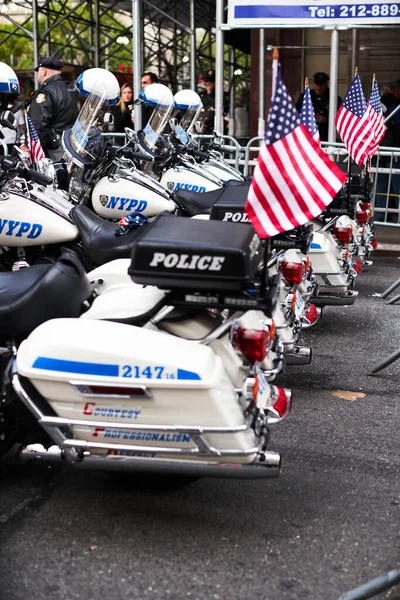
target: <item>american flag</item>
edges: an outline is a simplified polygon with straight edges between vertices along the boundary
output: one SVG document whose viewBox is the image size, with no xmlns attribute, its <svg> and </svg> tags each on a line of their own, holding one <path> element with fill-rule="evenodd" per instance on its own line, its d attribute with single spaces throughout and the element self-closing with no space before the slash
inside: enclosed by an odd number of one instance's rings
<svg viewBox="0 0 400 600">
<path fill-rule="evenodd" d="M 301 108 L 300 117 L 303 124 L 307 126 L 313 137 L 316 142 L 320 143 L 320 137 L 318 127 L 315 116 L 315 112 L 310 93 L 309 85 L 307 84 L 305 87 L 302 106 Z"/>
<path fill-rule="evenodd" d="M 370 151 L 368 156 L 372 157 L 377 152 L 380 143 L 385 134 L 386 128 L 384 124 L 382 108 L 380 97 L 379 88 L 375 77 L 373 77 L 372 91 L 367 106 L 369 117 L 373 125 L 373 130 L 375 145 Z"/>
<path fill-rule="evenodd" d="M 261 149 L 246 202 L 245 209 L 253 226 L 261 238 L 271 237 L 281 232 L 290 230 L 318 216 L 327 206 L 346 180 L 346 176 L 323 151 L 320 146 L 313 138 L 307 127 L 301 123 L 300 117 L 281 78 L 279 65 L 274 60 L 273 69 L 273 87 L 274 93 L 269 114 L 264 143 Z"/>
<path fill-rule="evenodd" d="M 40 159 L 45 158 L 45 154 L 41 144 L 36 130 L 30 117 L 26 113 L 26 120 L 27 142 L 27 146 L 29 150 L 32 164 L 37 164 Z"/>
<path fill-rule="evenodd" d="M 375 145 L 374 127 L 369 113 L 358 73 L 356 73 L 352 83 L 337 113 L 335 121 L 337 130 L 344 143 L 349 154 L 359 167 L 362 165 L 374 150 Z"/>
</svg>

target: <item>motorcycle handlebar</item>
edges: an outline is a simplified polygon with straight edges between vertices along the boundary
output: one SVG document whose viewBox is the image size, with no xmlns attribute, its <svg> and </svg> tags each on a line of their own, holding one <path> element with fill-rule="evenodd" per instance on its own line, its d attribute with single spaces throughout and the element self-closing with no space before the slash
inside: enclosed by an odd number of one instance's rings
<svg viewBox="0 0 400 600">
<path fill-rule="evenodd" d="M 131 149 L 127 149 L 123 151 L 123 153 L 126 157 L 135 159 L 139 160 L 143 160 L 148 162 L 152 160 L 151 156 Z"/>
<path fill-rule="evenodd" d="M 201 150 L 193 150 L 193 153 L 194 155 L 199 157 L 200 158 L 208 159 L 209 157 L 209 155 L 205 152 L 199 151 Z"/>
<path fill-rule="evenodd" d="M 48 185 L 52 183 L 52 178 L 40 172 L 36 171 L 33 169 L 26 169 L 20 174 L 23 174 L 25 178 L 29 178 L 31 180 L 43 185 Z"/>
<path fill-rule="evenodd" d="M 28 180 L 34 181 L 38 183 L 43 185 L 47 185 L 52 183 L 52 178 L 44 174 L 33 169 L 29 169 L 22 167 L 18 164 L 18 160 L 14 157 L 5 157 L 1 159 L 0 164 L 6 173 L 11 173 L 12 178 L 17 173 L 22 177 Z"/>
</svg>

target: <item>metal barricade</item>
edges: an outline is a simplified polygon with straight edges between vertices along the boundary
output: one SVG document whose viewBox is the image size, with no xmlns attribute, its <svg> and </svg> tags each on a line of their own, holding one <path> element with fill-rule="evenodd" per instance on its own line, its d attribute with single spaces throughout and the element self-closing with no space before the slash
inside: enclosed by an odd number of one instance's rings
<svg viewBox="0 0 400 600">
<path fill-rule="evenodd" d="M 371 173 L 374 173 L 374 187 L 373 191 L 374 219 L 377 224 L 399 227 L 400 225 L 400 148 L 380 146 L 378 154 L 372 160 Z"/>
</svg>

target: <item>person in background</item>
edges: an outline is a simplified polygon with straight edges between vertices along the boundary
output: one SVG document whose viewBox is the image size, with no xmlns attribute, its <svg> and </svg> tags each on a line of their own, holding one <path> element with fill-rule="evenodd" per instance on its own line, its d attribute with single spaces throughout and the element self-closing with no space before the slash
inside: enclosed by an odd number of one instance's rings
<svg viewBox="0 0 400 600">
<path fill-rule="evenodd" d="M 141 88 L 143 89 L 149 85 L 153 83 L 159 83 L 159 80 L 156 74 L 152 72 L 144 72 L 141 76 Z M 147 105 L 142 107 L 142 128 L 144 128 L 148 122 L 153 111 L 152 107 Z"/>
<path fill-rule="evenodd" d="M 160 82 L 156 74 L 152 72 L 143 72 L 141 76 L 141 86 L 143 90 L 147 85 L 148 85 L 152 83 L 156 83 Z"/>
<path fill-rule="evenodd" d="M 328 141 L 329 119 L 329 99 L 330 93 L 328 85 L 329 79 L 329 75 L 323 72 L 318 72 L 313 75 L 314 86 L 310 93 L 315 112 L 316 120 L 318 125 L 319 133 L 321 141 Z M 304 96 L 303 92 L 296 104 L 296 108 L 300 114 Z M 337 109 L 341 105 L 342 99 L 338 95 L 337 102 Z"/>
<path fill-rule="evenodd" d="M 126 127 L 133 129 L 133 111 L 134 107 L 133 100 L 133 89 L 132 85 L 125 83 L 121 88 L 119 101 L 116 105 L 113 111 L 114 123 L 114 131 L 118 133 L 124 133 Z"/>
<path fill-rule="evenodd" d="M 208 70 L 204 76 L 205 91 L 201 92 L 200 95 L 203 105 L 203 109 L 201 114 L 201 118 L 204 124 L 203 134 L 212 134 L 214 130 L 215 110 L 215 70 Z M 223 101 L 223 114 L 226 119 L 224 119 L 224 132 L 219 133 L 226 133 L 228 124 L 227 117 L 229 110 L 229 95 L 224 92 Z"/>
<path fill-rule="evenodd" d="M 238 141 L 243 144 L 248 142 L 249 137 L 249 114 L 248 110 L 246 106 L 246 102 L 245 97 L 241 96 L 236 100 L 235 115 L 235 130 L 234 134 Z"/>
<path fill-rule="evenodd" d="M 54 161 L 59 160 L 63 152 L 61 137 L 63 131 L 73 126 L 79 112 L 77 102 L 73 95 L 69 92 L 67 83 L 63 79 L 61 73 L 64 62 L 55 56 L 39 58 L 39 63 L 35 69 L 38 73 L 39 87 L 32 96 L 27 110 L 39 137 L 41 144 L 46 155 Z"/>
</svg>

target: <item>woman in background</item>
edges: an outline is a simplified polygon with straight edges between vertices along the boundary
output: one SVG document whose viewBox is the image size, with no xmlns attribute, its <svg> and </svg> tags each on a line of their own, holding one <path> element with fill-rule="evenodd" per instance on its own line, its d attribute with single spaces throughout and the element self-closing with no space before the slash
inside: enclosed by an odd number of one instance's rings
<svg viewBox="0 0 400 600">
<path fill-rule="evenodd" d="M 120 99 L 113 112 L 114 118 L 114 131 L 120 133 L 124 133 L 125 126 L 126 127 L 133 129 L 133 110 L 134 106 L 133 101 L 133 87 L 129 84 L 125 83 L 121 88 Z"/>
</svg>

